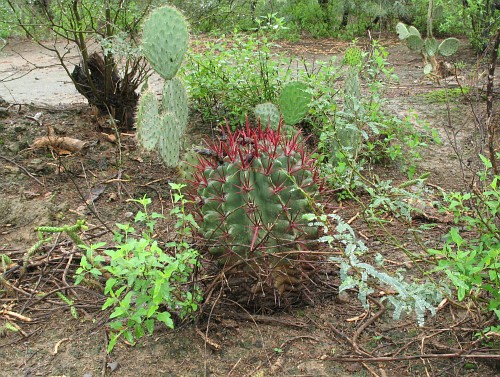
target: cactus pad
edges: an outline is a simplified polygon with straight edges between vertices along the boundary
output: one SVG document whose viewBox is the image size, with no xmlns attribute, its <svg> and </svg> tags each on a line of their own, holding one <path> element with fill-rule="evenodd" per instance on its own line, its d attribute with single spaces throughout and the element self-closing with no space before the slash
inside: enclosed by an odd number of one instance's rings
<svg viewBox="0 0 500 377">
<path fill-rule="evenodd" d="M 307 90 L 308 88 L 306 84 L 301 82 L 296 81 L 287 83 L 283 88 L 279 100 L 279 105 L 285 124 L 290 125 L 294 125 L 301 121 L 308 112 L 312 96 Z"/>
<path fill-rule="evenodd" d="M 274 104 L 270 103 L 264 103 L 256 106 L 254 110 L 254 113 L 257 119 L 259 119 L 263 126 L 268 126 L 272 129 L 277 130 L 281 117 L 280 111 L 278 109 Z"/>
<path fill-rule="evenodd" d="M 396 31 L 398 35 L 399 39 L 403 40 L 407 39 L 410 35 L 410 31 L 409 33 L 407 26 L 404 23 L 400 22 L 396 25 Z"/>
<path fill-rule="evenodd" d="M 418 35 L 412 34 L 406 39 L 408 48 L 409 48 L 414 51 L 421 51 L 424 46 L 424 42 L 420 36 Z"/>
<path fill-rule="evenodd" d="M 170 6 L 165 6 L 155 10 L 145 22 L 143 30 L 143 50 L 146 57 L 154 69 L 164 79 L 169 80 L 173 78 L 177 72 L 181 64 L 184 55 L 188 47 L 188 34 L 187 23 L 183 15 L 176 9 Z"/>
<path fill-rule="evenodd" d="M 158 143 L 159 135 L 161 128 L 159 122 L 159 113 L 158 102 L 154 93 L 150 91 L 145 91 L 141 96 L 139 101 L 137 115 L 137 134 L 138 140 L 144 149 L 150 151 L 155 149 Z"/>
<path fill-rule="evenodd" d="M 161 130 L 159 134 L 158 145 L 158 151 L 165 165 L 172 167 L 177 166 L 179 159 L 180 146 L 179 141 L 182 135 L 182 131 L 180 131 L 179 122 L 177 118 L 172 113 L 165 113 L 160 119 Z"/>
<path fill-rule="evenodd" d="M 408 28 L 408 32 L 412 35 L 419 36 L 417 37 L 422 38 L 420 33 L 418 29 L 413 26 L 409 26 Z"/>
<path fill-rule="evenodd" d="M 178 128 L 183 132 L 187 126 L 188 120 L 188 102 L 187 93 L 184 85 L 179 78 L 176 77 L 171 80 L 167 80 L 164 85 L 162 103 L 162 111 L 173 114 L 179 122 Z"/>
<path fill-rule="evenodd" d="M 346 77 L 344 84 L 344 98 L 345 106 L 353 112 L 355 111 L 355 107 L 356 102 L 360 103 L 359 102 L 361 95 L 361 86 L 360 81 L 359 74 L 357 70 L 351 67 L 348 71 Z"/>
<path fill-rule="evenodd" d="M 162 159 L 167 166 L 176 166 L 178 162 L 182 136 L 188 124 L 188 102 L 186 90 L 181 80 L 174 77 L 181 63 L 188 44 L 187 24 L 182 14 L 173 7 L 166 6 L 155 10 L 145 22 L 143 33 L 143 50 L 148 60 L 157 73 L 164 78 L 163 98 L 160 106 L 157 101 L 154 94 L 148 91 L 144 92 L 141 96 L 137 116 L 138 142 L 147 150 L 157 149 Z"/>
<path fill-rule="evenodd" d="M 439 53 L 444 56 L 450 56 L 454 54 L 458 49 L 460 43 L 458 39 L 454 38 L 448 38 L 444 40 L 443 40 L 439 46 Z"/>
<path fill-rule="evenodd" d="M 428 38 L 427 40 L 426 38 L 424 45 L 425 51 L 428 56 L 434 56 L 437 54 L 439 45 L 436 39 L 434 38 Z"/>
</svg>

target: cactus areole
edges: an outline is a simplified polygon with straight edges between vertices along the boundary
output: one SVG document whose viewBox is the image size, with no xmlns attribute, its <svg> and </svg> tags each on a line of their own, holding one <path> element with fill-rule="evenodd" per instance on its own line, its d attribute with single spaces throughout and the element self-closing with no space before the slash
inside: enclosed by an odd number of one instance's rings
<svg viewBox="0 0 500 377">
<path fill-rule="evenodd" d="M 195 199 L 199 205 L 201 232 L 208 241 L 210 252 L 224 264 L 250 260 L 258 260 L 270 255 L 279 256 L 275 261 L 286 261 L 289 257 L 296 260 L 301 251 L 308 250 L 319 236 L 317 227 L 309 225 L 302 215 L 313 211 L 312 203 L 318 199 L 322 187 L 314 162 L 308 154 L 299 132 L 294 137 L 286 138 L 280 134 L 281 123 L 277 130 L 261 127 L 251 128 L 247 120 L 246 126 L 233 132 L 227 127 L 224 131 L 224 137 L 215 142 L 208 144 L 208 153 L 200 157 L 196 170 L 194 182 L 196 189 Z"/>
</svg>

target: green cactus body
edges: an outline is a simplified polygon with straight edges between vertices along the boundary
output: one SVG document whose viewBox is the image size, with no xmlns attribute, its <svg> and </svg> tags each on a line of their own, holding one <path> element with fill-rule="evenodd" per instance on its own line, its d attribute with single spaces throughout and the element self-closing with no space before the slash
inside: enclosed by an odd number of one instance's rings
<svg viewBox="0 0 500 377">
<path fill-rule="evenodd" d="M 258 104 L 254 109 L 254 113 L 257 119 L 260 119 L 260 121 L 264 126 L 268 126 L 273 129 L 277 129 L 280 121 L 281 115 L 279 110 L 275 104 L 269 103 Z"/>
<path fill-rule="evenodd" d="M 350 111 L 354 113 L 358 111 L 358 107 L 360 102 L 361 92 L 361 87 L 358 69 L 350 67 L 347 72 L 346 78 L 344 84 L 344 99 L 345 105 Z"/>
<path fill-rule="evenodd" d="M 428 56 L 435 56 L 438 52 L 439 45 L 436 39 L 434 38 L 427 38 L 425 41 L 424 45 L 425 51 Z"/>
<path fill-rule="evenodd" d="M 137 127 L 137 134 L 139 143 L 147 150 L 150 151 L 154 150 L 158 144 L 159 134 L 160 129 L 159 124 L 159 111 L 158 102 L 154 93 L 150 91 L 146 91 L 142 93 L 139 101 L 137 115 L 137 119 L 141 119 L 141 122 L 138 122 Z"/>
<path fill-rule="evenodd" d="M 179 78 L 176 77 L 171 80 L 166 80 L 163 91 L 162 106 L 163 111 L 170 113 L 178 120 L 177 128 L 181 131 L 180 134 L 184 132 L 188 122 L 188 99 L 186 90 L 184 84 Z"/>
<path fill-rule="evenodd" d="M 179 68 L 188 45 L 188 35 L 187 24 L 181 13 L 173 7 L 165 6 L 155 10 L 145 22 L 143 32 L 143 43 L 142 47 L 145 55 L 154 69 L 165 81 L 161 105 L 157 103 L 155 95 L 147 91 L 141 95 L 137 116 L 137 131 L 139 143 L 147 150 L 157 149 L 165 164 L 169 166 L 176 166 L 179 161 L 179 156 L 182 137 L 188 124 L 188 100 L 185 86 L 179 78 L 174 77 Z"/>
<path fill-rule="evenodd" d="M 331 146 L 332 153 L 331 155 L 332 161 L 339 163 L 344 157 L 340 157 L 337 155 L 337 151 L 342 150 L 342 155 L 352 156 L 356 156 L 359 150 L 361 143 L 361 134 L 358 128 L 353 124 L 346 124 L 348 125 L 335 126 L 335 139 L 332 141 Z"/>
<path fill-rule="evenodd" d="M 215 152 L 211 155 L 226 155 L 222 161 L 205 158 L 198 168 L 197 178 L 194 185 L 198 187 L 196 197 L 201 204 L 201 231 L 211 245 L 210 250 L 224 265 L 228 260 L 253 258 L 268 254 L 273 254 L 296 248 L 304 248 L 304 242 L 318 236 L 318 229 L 307 225 L 301 215 L 312 212 L 311 201 L 319 196 L 318 176 L 312 161 L 306 155 L 302 145 L 297 142 L 298 134 L 287 142 L 279 133 L 281 130 L 263 129 L 252 130 L 247 123 L 247 129 L 240 129 L 234 133 L 228 132 L 228 140 L 209 147 Z"/>
<path fill-rule="evenodd" d="M 283 88 L 279 100 L 279 105 L 285 124 L 292 126 L 300 122 L 309 111 L 309 105 L 312 99 L 312 95 L 308 92 L 308 88 L 306 84 L 298 81 L 287 83 Z"/>
<path fill-rule="evenodd" d="M 410 31 L 409 33 L 407 26 L 404 23 L 400 22 L 396 25 L 396 31 L 398 35 L 399 39 L 403 40 L 407 39 L 410 35 Z"/>
<path fill-rule="evenodd" d="M 418 29 L 413 26 L 409 26 L 408 29 L 409 34 L 412 35 L 419 37 L 421 40 L 422 38 L 421 34 Z"/>
<path fill-rule="evenodd" d="M 164 163 L 168 166 L 178 166 L 180 149 L 179 146 L 179 141 L 183 133 L 179 124 L 179 120 L 171 113 L 164 113 L 160 120 L 159 125 L 160 129 L 158 143 L 158 151 Z"/>
<path fill-rule="evenodd" d="M 302 216 L 313 211 L 312 203 L 319 200 L 322 187 L 314 162 L 306 152 L 305 146 L 298 133 L 289 139 L 281 135 L 281 123 L 276 131 L 260 125 L 252 129 L 247 121 L 246 127 L 231 132 L 229 127 L 224 131 L 226 138 L 208 145 L 195 168 L 194 178 L 189 185 L 193 191 L 193 202 L 198 204 L 200 231 L 206 240 L 211 254 L 225 272 L 225 280 L 231 291 L 226 293 L 246 306 L 251 302 L 256 308 L 280 306 L 281 299 L 302 292 L 300 287 L 304 282 L 303 262 L 311 258 L 307 251 L 315 247 L 319 234 L 318 227 L 309 224 Z"/>
</svg>

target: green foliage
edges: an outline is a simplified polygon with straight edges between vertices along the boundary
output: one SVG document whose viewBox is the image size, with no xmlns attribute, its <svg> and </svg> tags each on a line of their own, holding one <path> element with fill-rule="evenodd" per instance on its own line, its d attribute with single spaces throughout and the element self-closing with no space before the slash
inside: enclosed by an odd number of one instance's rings
<svg viewBox="0 0 500 377">
<path fill-rule="evenodd" d="M 21 32 L 16 26 L 16 16 L 12 9 L 8 5 L 5 1 L 0 1 L 0 38 L 9 38 Z"/>
<path fill-rule="evenodd" d="M 291 1 L 285 12 L 289 17 L 291 25 L 294 25 L 298 32 L 303 31 L 316 38 L 321 37 L 332 36 L 332 28 L 326 16 L 325 11 L 318 3 L 317 1 L 300 0 L 293 3 Z"/>
<path fill-rule="evenodd" d="M 454 88 L 450 88 L 438 89 L 430 91 L 418 96 L 420 96 L 424 98 L 431 103 L 447 103 L 461 100 L 470 93 L 470 88 L 465 86 L 464 87 Z"/>
<path fill-rule="evenodd" d="M 387 51 L 376 42 L 369 53 L 363 53 L 360 64 L 356 66 L 347 65 L 343 96 L 343 105 L 336 105 L 338 89 L 320 86 L 321 90 L 315 90 L 310 112 L 315 122 L 320 128 L 316 131 L 319 136 L 317 158 L 321 163 L 321 171 L 331 185 L 337 189 L 341 198 L 345 195 L 352 195 L 357 188 L 366 187 L 366 183 L 362 177 L 363 171 L 370 163 L 396 161 L 406 168 L 408 176 L 412 178 L 419 155 L 419 149 L 431 138 L 416 132 L 411 117 L 403 119 L 389 115 L 382 110 L 385 101 L 382 97 L 385 81 L 396 79 L 387 61 Z M 360 88 L 361 80 L 367 89 L 362 97 Z M 339 72 L 332 79 L 337 80 Z"/>
<path fill-rule="evenodd" d="M 164 163 L 168 166 L 177 166 L 179 159 L 180 144 L 188 122 L 188 102 L 186 90 L 181 80 L 175 76 L 179 68 L 188 45 L 188 37 L 187 24 L 181 13 L 174 8 L 167 6 L 155 10 L 145 22 L 143 34 L 143 50 L 147 58 L 155 70 L 165 80 L 161 107 L 157 102 L 155 94 L 147 90 L 141 96 L 138 107 L 137 122 L 138 140 L 146 150 L 158 149 Z"/>
<path fill-rule="evenodd" d="M 146 197 L 133 201 L 142 205 L 143 210 L 138 211 L 134 219 L 135 225 L 143 228 L 142 233 L 130 224 L 116 224 L 119 230 L 115 234 L 115 247 L 104 251 L 111 261 L 103 268 L 110 276 L 106 282 L 104 293 L 108 298 L 101 309 L 114 308 L 109 318 L 114 320 L 109 324 L 113 332 L 108 345 L 108 352 L 112 351 L 118 339 L 122 336 L 132 344 L 147 333 L 152 334 L 156 322 L 164 323 L 168 328 L 174 328 L 175 315 L 182 320 L 196 311 L 201 300 L 201 290 L 191 281 L 194 269 L 198 264 L 198 252 L 190 247 L 186 240 L 197 226 L 192 216 L 185 211 L 186 200 L 181 191 L 184 185 L 171 183 L 175 206 L 169 214 L 177 219 L 175 226 L 180 240 L 167 243 L 164 251 L 153 237 L 157 220 L 164 216 L 147 210 L 152 200 Z M 104 262 L 105 258 L 96 254 L 97 249 L 104 247 L 104 242 L 84 247 L 86 253 L 81 260 L 80 266 L 76 272 L 76 284 L 80 283 L 86 278 L 91 277 L 98 278 L 101 274 L 88 259 L 89 254 L 95 262 Z"/>
<path fill-rule="evenodd" d="M 500 14 L 495 1 L 483 0 L 476 0 L 472 1 L 468 0 L 463 6 L 457 6 L 454 4 L 453 11 L 445 12 L 443 20 L 439 27 L 441 31 L 448 33 L 465 34 L 473 48 L 479 52 L 484 51 L 488 44 L 491 37 L 500 25 Z M 448 5 L 448 10 L 452 7 Z"/>
<path fill-rule="evenodd" d="M 491 176 L 491 163 L 486 157 L 480 156 L 486 169 L 479 173 L 480 183 L 484 189 L 471 192 L 454 192 L 446 195 L 445 199 L 447 203 L 443 210 L 454 213 L 456 226 L 451 228 L 447 234 L 442 248 L 427 250 L 430 254 L 436 257 L 438 266 L 436 270 L 441 271 L 446 275 L 456 288 L 459 301 L 469 298 L 474 299 L 481 307 L 485 301 L 484 309 L 493 312 L 500 321 L 500 230 L 499 226 L 500 206 L 500 189 L 498 185 L 500 176 Z M 496 331 L 500 330 L 500 326 L 496 326 Z"/>
<path fill-rule="evenodd" d="M 286 76 L 280 74 L 282 58 L 273 52 L 274 45 L 265 38 L 257 39 L 253 37 L 245 37 L 235 36 L 229 44 L 227 40 L 215 43 L 210 42 L 205 45 L 205 52 L 193 52 L 188 56 L 187 63 L 184 69 L 185 77 L 194 110 L 199 111 L 205 121 L 219 123 L 226 120 L 231 124 L 243 124 L 246 114 L 252 114 L 256 105 L 268 102 L 275 103 L 281 88 L 282 81 Z"/>
<path fill-rule="evenodd" d="M 447 291 L 446 287 L 438 287 L 430 282 L 408 282 L 404 280 L 404 271 L 393 274 L 377 269 L 373 264 L 362 261 L 363 256 L 367 254 L 368 249 L 364 243 L 356 237 L 354 230 L 338 214 L 320 215 L 309 214 L 305 216 L 309 221 L 311 225 L 322 225 L 324 229 L 324 236 L 318 241 L 326 243 L 331 247 L 342 246 L 343 255 L 330 258 L 340 265 L 340 272 L 341 284 L 339 288 L 339 293 L 347 290 L 356 289 L 358 293 L 358 298 L 364 306 L 369 307 L 367 297 L 375 291 L 374 286 L 385 291 L 395 291 L 396 294 L 381 298 L 383 302 L 387 299 L 393 308 L 393 318 L 397 320 L 405 313 L 415 313 L 419 325 L 424 326 L 425 314 L 429 311 L 433 316 L 436 311 L 436 307 L 443 297 L 443 291 Z M 378 264 L 383 264 L 383 257 L 377 255 Z"/>
</svg>

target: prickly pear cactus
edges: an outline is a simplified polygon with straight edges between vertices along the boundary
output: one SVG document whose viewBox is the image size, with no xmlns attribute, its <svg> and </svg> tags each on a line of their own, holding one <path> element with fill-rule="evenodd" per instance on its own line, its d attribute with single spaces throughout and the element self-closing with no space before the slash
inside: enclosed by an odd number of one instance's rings
<svg viewBox="0 0 500 377">
<path fill-rule="evenodd" d="M 283 88 L 279 100 L 279 105 L 285 124 L 292 126 L 300 122 L 309 111 L 309 105 L 312 99 L 312 95 L 308 92 L 308 88 L 306 84 L 298 81 L 294 81 L 286 84 Z"/>
<path fill-rule="evenodd" d="M 137 133 L 139 143 L 147 150 L 156 149 L 167 166 L 176 166 L 179 161 L 179 154 L 180 144 L 188 122 L 188 100 L 185 87 L 181 80 L 175 76 L 179 68 L 188 45 L 188 37 L 187 24 L 181 13 L 173 7 L 165 6 L 155 10 L 144 23 L 142 50 L 153 68 L 165 81 L 161 104 L 157 103 L 156 96 L 151 91 L 144 91 L 139 101 L 137 116 Z"/>
<path fill-rule="evenodd" d="M 189 38 L 187 24 L 183 15 L 176 9 L 170 6 L 166 6 L 157 9 L 151 13 L 150 17 L 144 23 L 142 44 L 144 53 L 153 68 L 160 76 L 166 80 L 172 79 L 176 74 L 181 64 L 188 45 Z"/>
<path fill-rule="evenodd" d="M 443 40 L 439 46 L 438 50 L 440 54 L 447 57 L 452 55 L 456 53 L 460 44 L 459 40 L 455 38 L 448 38 L 444 40 Z"/>
<path fill-rule="evenodd" d="M 138 104 L 137 119 L 142 120 L 137 123 L 137 134 L 138 140 L 144 149 L 150 151 L 155 150 L 158 144 L 160 127 L 158 127 L 159 121 L 159 105 L 155 94 L 148 90 L 142 93 L 140 100 Z"/>
<path fill-rule="evenodd" d="M 459 44 L 459 40 L 455 38 L 447 38 L 440 43 L 431 35 L 427 38 L 423 39 L 419 31 L 413 26 L 408 27 L 401 22 L 396 25 L 396 32 L 401 40 L 406 40 L 407 46 L 412 50 L 422 53 L 424 64 L 424 74 L 434 73 L 435 75 L 439 75 L 439 65 L 437 57 L 439 55 L 447 57 L 453 55 L 458 50 Z"/>
<path fill-rule="evenodd" d="M 434 38 L 427 38 L 424 43 L 425 53 L 429 56 L 435 56 L 438 52 L 439 45 L 436 39 Z"/>
<path fill-rule="evenodd" d="M 308 223 L 302 216 L 313 211 L 312 203 L 318 200 L 322 186 L 314 163 L 307 153 L 298 133 L 294 137 L 287 139 L 280 134 L 281 126 L 276 130 L 261 127 L 251 128 L 247 121 L 246 127 L 233 132 L 226 130 L 224 139 L 208 145 L 196 168 L 195 178 L 190 186 L 195 189 L 194 202 L 198 203 L 200 231 L 207 241 L 210 252 L 224 270 L 230 289 L 245 303 L 253 302 L 257 306 L 277 306 L 284 305 L 287 295 L 297 293 L 303 282 L 302 264 L 318 238 L 318 228 Z"/>
<path fill-rule="evenodd" d="M 265 103 L 255 106 L 254 113 L 257 119 L 259 119 L 263 126 L 268 126 L 272 129 L 276 129 L 278 128 L 281 116 L 280 112 L 276 105 L 269 103 Z"/>
<path fill-rule="evenodd" d="M 416 51 L 420 52 L 424 46 L 424 40 L 418 35 L 412 34 L 411 33 L 407 39 L 406 38 L 408 48 L 412 50 L 412 51 Z"/>
</svg>

